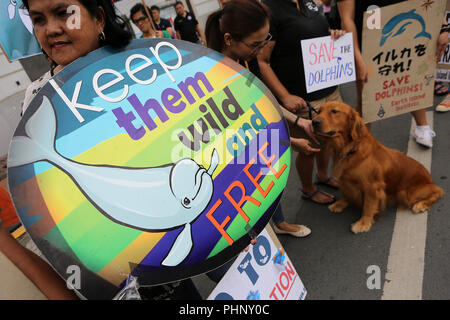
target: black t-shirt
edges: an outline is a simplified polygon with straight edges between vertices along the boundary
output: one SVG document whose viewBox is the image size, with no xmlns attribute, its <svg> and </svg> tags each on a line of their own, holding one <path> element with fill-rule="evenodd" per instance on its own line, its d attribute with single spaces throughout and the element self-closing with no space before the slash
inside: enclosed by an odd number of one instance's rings
<svg viewBox="0 0 450 320">
<path fill-rule="evenodd" d="M 390 5 L 400 3 L 406 0 L 354 0 L 355 4 L 355 8 L 354 19 L 356 27 L 358 34 L 358 38 L 360 49 L 362 49 L 361 44 L 362 40 L 363 20 L 364 12 L 367 11 L 367 8 L 372 5 L 375 5 L 381 8 L 382 7 Z M 346 0 L 337 0 L 339 2 Z"/>
<path fill-rule="evenodd" d="M 247 65 L 249 70 L 249 71 L 253 73 L 257 78 L 261 79 L 261 75 L 259 66 L 258 62 L 256 58 L 253 59 L 249 61 L 241 60 L 239 60 L 239 63 L 243 66 L 247 68 Z"/>
<path fill-rule="evenodd" d="M 187 13 L 186 17 L 183 17 L 179 15 L 175 18 L 174 25 L 176 31 L 180 33 L 180 36 L 182 40 L 184 40 L 196 43 L 199 39 L 197 35 L 197 32 L 196 27 L 198 23 L 196 19 L 193 15 L 188 12 Z"/>
<path fill-rule="evenodd" d="M 291 0 L 263 0 L 262 2 L 268 6 L 271 12 L 271 22 L 270 31 L 272 38 L 276 43 L 271 55 L 270 65 L 282 83 L 290 93 L 301 97 L 306 100 L 311 101 L 323 98 L 335 91 L 336 87 L 328 88 L 310 93 L 306 93 L 305 75 L 302 56 L 301 41 L 302 40 L 325 36 L 329 35 L 329 26 L 327 20 L 319 11 L 313 0 L 305 0 L 301 1 L 301 13 L 297 8 L 296 4 Z"/>
<path fill-rule="evenodd" d="M 171 28 L 172 26 L 169 20 L 161 18 L 160 21 L 160 23 L 158 24 L 154 21 L 155 28 L 160 31 L 165 30 L 168 28 Z"/>
</svg>

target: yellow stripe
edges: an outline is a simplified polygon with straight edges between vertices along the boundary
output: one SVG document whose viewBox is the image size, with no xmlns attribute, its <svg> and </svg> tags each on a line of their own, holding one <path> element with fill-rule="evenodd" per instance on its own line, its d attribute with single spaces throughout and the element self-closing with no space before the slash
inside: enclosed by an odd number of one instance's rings
<svg viewBox="0 0 450 320">
<path fill-rule="evenodd" d="M 158 242 L 166 233 L 148 233 L 144 232 L 125 249 L 119 254 L 107 265 L 98 273 L 99 276 L 109 281 L 117 286 L 124 281 L 131 272 L 129 262 L 139 264 Z"/>
</svg>

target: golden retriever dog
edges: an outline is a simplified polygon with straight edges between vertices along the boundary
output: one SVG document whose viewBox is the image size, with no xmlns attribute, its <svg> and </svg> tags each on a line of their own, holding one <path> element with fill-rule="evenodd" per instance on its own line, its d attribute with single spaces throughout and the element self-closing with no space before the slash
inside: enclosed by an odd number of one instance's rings
<svg viewBox="0 0 450 320">
<path fill-rule="evenodd" d="M 369 231 L 374 221 L 374 217 L 384 211 L 387 205 L 396 204 L 402 208 L 411 208 L 414 213 L 419 213 L 428 210 L 433 203 L 443 196 L 443 190 L 432 182 L 431 174 L 420 163 L 396 150 L 385 147 L 372 136 L 358 113 L 349 106 L 340 102 L 329 102 L 321 106 L 319 113 L 313 120 L 314 133 L 325 139 L 326 145 L 334 161 L 333 166 L 333 174 L 337 178 L 343 198 L 328 207 L 333 212 L 341 212 L 350 204 L 362 207 L 362 215 L 360 219 L 351 225 L 351 229 L 355 234 Z"/>
</svg>

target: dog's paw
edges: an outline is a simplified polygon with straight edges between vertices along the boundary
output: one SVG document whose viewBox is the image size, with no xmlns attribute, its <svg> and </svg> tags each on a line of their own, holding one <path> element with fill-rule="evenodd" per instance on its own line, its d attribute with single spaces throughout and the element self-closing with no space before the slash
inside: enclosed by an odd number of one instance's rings
<svg viewBox="0 0 450 320">
<path fill-rule="evenodd" d="M 328 206 L 328 209 L 332 212 L 337 213 L 341 213 L 347 206 L 348 205 L 346 201 L 344 201 L 340 200 Z"/>
<path fill-rule="evenodd" d="M 351 225 L 351 229 L 354 234 L 356 234 L 364 232 L 368 232 L 370 229 L 372 224 L 370 223 L 365 222 L 361 220 L 358 220 L 358 221 L 354 223 Z"/>
<path fill-rule="evenodd" d="M 412 211 L 417 214 L 420 213 L 425 212 L 429 210 L 429 206 L 424 203 L 426 202 L 422 201 L 418 201 L 420 202 L 415 203 L 412 208 Z"/>
</svg>

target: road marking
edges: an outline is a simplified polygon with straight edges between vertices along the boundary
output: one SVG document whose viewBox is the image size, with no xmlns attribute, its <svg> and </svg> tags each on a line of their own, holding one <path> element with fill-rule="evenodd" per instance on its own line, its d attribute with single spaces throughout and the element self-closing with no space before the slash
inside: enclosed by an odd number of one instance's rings
<svg viewBox="0 0 450 320">
<path fill-rule="evenodd" d="M 382 300 L 418 300 L 422 299 L 422 287 L 423 282 L 425 250 L 427 230 L 427 222 L 428 212 L 416 214 L 409 210 L 403 210 L 397 209 L 393 235 L 388 259 L 387 270 L 383 291 Z M 409 142 L 407 155 L 415 159 L 421 163 L 430 171 L 431 167 L 432 149 L 425 150 L 417 144 L 414 140 L 412 132 Z M 433 111 L 427 112 L 427 120 L 431 127 L 433 123 Z M 415 130 L 415 121 L 412 121 L 411 132 Z"/>
</svg>

